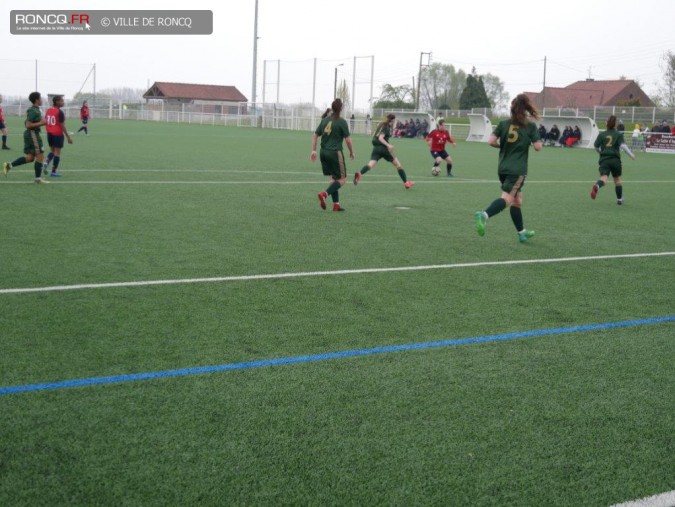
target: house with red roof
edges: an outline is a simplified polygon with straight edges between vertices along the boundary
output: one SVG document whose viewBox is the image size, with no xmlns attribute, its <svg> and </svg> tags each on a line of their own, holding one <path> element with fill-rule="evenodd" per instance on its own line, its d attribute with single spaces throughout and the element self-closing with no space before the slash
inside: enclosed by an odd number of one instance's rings
<svg viewBox="0 0 675 507">
<path fill-rule="evenodd" d="M 206 106 L 211 112 L 218 114 L 236 114 L 238 110 L 238 103 L 249 101 L 235 86 L 210 85 L 181 83 L 155 82 L 142 96 L 147 100 L 162 100 L 169 104 L 190 104 Z"/>
<path fill-rule="evenodd" d="M 538 108 L 592 108 L 596 106 L 621 106 L 654 107 L 655 105 L 634 80 L 600 80 L 588 79 L 583 81 L 578 81 L 563 88 L 557 87 L 546 87 L 540 92 L 525 92 Z"/>
</svg>

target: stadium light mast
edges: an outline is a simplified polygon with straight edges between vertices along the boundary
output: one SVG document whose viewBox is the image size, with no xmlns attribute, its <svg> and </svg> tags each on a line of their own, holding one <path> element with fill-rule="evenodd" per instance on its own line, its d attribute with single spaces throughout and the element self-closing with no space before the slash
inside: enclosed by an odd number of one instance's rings
<svg viewBox="0 0 675 507">
<path fill-rule="evenodd" d="M 256 88 L 257 84 L 256 80 L 257 76 L 256 74 L 257 70 L 257 51 L 258 29 L 258 0 L 255 0 L 254 30 L 253 51 L 253 61 L 252 84 L 252 99 L 251 101 L 254 105 L 256 101 Z"/>
</svg>

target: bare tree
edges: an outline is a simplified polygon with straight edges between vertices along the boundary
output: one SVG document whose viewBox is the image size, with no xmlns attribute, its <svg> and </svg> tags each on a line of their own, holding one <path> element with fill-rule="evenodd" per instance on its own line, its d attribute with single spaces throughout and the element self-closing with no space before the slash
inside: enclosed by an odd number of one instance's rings
<svg viewBox="0 0 675 507">
<path fill-rule="evenodd" d="M 501 109 L 508 108 L 510 96 L 504 89 L 504 83 L 496 76 L 489 73 L 482 76 L 486 93 L 493 109 Z"/>
<path fill-rule="evenodd" d="M 663 77 L 663 82 L 659 88 L 658 93 L 654 101 L 663 107 L 675 107 L 675 53 L 672 51 L 668 51 L 662 55 L 662 60 L 661 67 L 664 74 Z"/>
<path fill-rule="evenodd" d="M 346 80 L 343 79 L 338 85 L 337 90 L 337 97 L 341 99 L 343 103 L 343 109 L 344 115 L 347 111 L 351 111 L 351 98 L 349 88 L 347 84 Z"/>
<path fill-rule="evenodd" d="M 421 88 L 421 107 L 425 106 L 434 109 L 457 109 L 459 106 L 459 98 L 466 84 L 466 73 L 462 70 L 456 70 L 454 66 L 440 63 L 434 63 L 423 69 L 420 90 Z"/>
</svg>

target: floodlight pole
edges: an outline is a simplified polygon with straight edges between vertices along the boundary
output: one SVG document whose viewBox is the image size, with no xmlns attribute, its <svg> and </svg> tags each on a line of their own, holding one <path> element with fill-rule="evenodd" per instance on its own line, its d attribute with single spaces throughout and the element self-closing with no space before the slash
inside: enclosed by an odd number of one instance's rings
<svg viewBox="0 0 675 507">
<path fill-rule="evenodd" d="M 341 63 L 336 66 L 335 67 L 334 72 L 335 70 L 334 83 L 334 91 L 333 98 L 334 100 L 337 96 L 337 77 L 338 67 L 342 66 L 345 64 Z"/>
</svg>

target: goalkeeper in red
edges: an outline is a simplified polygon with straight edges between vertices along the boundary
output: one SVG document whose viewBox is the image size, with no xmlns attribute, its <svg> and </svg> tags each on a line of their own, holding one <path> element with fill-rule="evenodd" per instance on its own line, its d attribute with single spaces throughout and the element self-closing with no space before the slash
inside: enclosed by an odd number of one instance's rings
<svg viewBox="0 0 675 507">
<path fill-rule="evenodd" d="M 599 153 L 599 167 L 600 179 L 594 184 L 590 195 L 591 199 L 595 199 L 599 190 L 607 183 L 609 174 L 611 173 L 614 181 L 617 204 L 621 206 L 624 202 L 623 197 L 623 190 L 621 177 L 622 173 L 622 166 L 620 154 L 622 150 L 635 161 L 635 156 L 625 143 L 624 137 L 622 132 L 616 130 L 617 118 L 613 114 L 607 121 L 607 130 L 599 134 L 595 141 L 594 146 Z"/>
<path fill-rule="evenodd" d="M 475 212 L 475 221 L 478 234 L 484 237 L 487 220 L 510 206 L 510 214 L 521 243 L 535 235 L 534 231 L 525 229 L 521 209 L 523 201 L 522 196 L 522 189 L 527 175 L 529 147 L 533 146 L 536 151 L 541 151 L 542 145 L 537 126 L 530 118 L 539 119 L 539 114 L 526 94 L 518 94 L 511 103 L 511 118 L 503 121 L 498 124 L 488 141 L 489 145 L 499 149 L 499 155 L 498 174 L 501 185 L 502 192 L 501 196 L 490 204 L 486 210 Z"/>
</svg>

